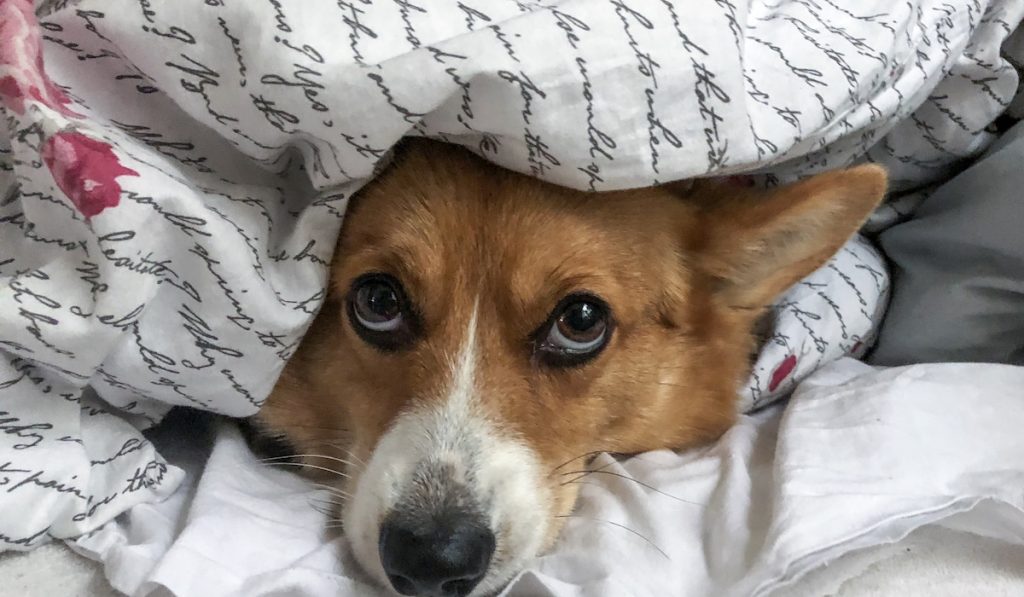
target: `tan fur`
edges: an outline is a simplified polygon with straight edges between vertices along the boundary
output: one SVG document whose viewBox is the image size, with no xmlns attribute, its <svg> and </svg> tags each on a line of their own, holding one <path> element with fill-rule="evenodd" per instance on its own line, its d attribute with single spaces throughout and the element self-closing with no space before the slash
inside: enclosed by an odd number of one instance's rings
<svg viewBox="0 0 1024 597">
<path fill-rule="evenodd" d="M 414 403 L 440 399 L 475 301 L 478 305 L 478 396 L 489 417 L 504 430 L 521 437 L 553 472 L 548 480 L 557 515 L 572 510 L 576 485 L 562 485 L 562 472 L 581 468 L 583 461 L 555 470 L 559 465 L 593 451 L 632 453 L 661 448 L 682 448 L 714 440 L 733 423 L 738 385 L 747 377 L 755 323 L 773 297 L 824 263 L 856 231 L 883 196 L 886 184 L 884 170 L 871 165 L 830 173 L 778 190 L 756 191 L 718 182 L 699 182 L 682 190 L 665 187 L 593 194 L 558 187 L 496 167 L 454 146 L 411 140 L 390 168 L 363 190 L 348 210 L 333 266 L 330 296 L 260 415 L 267 428 L 285 435 L 302 451 L 367 461 L 379 437 L 399 413 Z M 529 338 L 565 294 L 584 289 L 606 300 L 615 322 L 609 346 L 593 361 L 575 369 L 550 369 L 532 359 Z M 384 271 L 400 279 L 422 315 L 423 337 L 407 351 L 383 353 L 359 340 L 344 312 L 344 299 L 354 278 L 368 271 Z"/>
</svg>

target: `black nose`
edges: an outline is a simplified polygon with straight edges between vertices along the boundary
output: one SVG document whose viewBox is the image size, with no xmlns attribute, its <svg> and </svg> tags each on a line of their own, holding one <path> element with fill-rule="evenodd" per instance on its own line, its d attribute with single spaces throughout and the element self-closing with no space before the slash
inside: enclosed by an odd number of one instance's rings
<svg viewBox="0 0 1024 597">
<path fill-rule="evenodd" d="M 432 597 L 465 597 L 478 585 L 485 575 L 495 548 L 495 536 L 486 526 L 465 517 L 440 517 L 425 524 L 413 522 L 405 523 L 399 520 L 389 520 L 382 526 L 379 542 L 380 559 L 393 588 L 402 595 Z"/>
</svg>

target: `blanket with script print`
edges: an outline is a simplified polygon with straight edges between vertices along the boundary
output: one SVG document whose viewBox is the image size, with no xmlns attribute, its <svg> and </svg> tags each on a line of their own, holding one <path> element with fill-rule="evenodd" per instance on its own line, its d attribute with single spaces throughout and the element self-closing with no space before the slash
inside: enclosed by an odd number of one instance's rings
<svg viewBox="0 0 1024 597">
<path fill-rule="evenodd" d="M 48 540 L 85 534 L 137 503 L 165 498 L 180 483 L 182 472 L 164 462 L 140 432 L 175 404 L 239 416 L 256 412 L 322 301 L 329 259 L 348 198 L 382 165 L 389 148 L 404 135 L 426 135 L 464 145 L 500 165 L 574 188 L 605 190 L 707 175 L 753 174 L 760 185 L 870 158 L 891 168 L 896 191 L 910 191 L 941 179 L 992 140 L 986 128 L 1012 99 L 1018 76 L 1000 55 L 1001 43 L 1021 21 L 1024 0 L 796 0 L 784 2 L 761 0 L 305 0 L 301 2 L 197 0 L 0 0 L 0 549 L 27 549 Z M 778 303 L 775 325 L 742 400 L 747 409 L 781 396 L 823 362 L 867 348 L 889 284 L 882 260 L 869 244 L 859 239 Z M 890 203 L 873 222 L 880 226 L 913 200 Z"/>
</svg>

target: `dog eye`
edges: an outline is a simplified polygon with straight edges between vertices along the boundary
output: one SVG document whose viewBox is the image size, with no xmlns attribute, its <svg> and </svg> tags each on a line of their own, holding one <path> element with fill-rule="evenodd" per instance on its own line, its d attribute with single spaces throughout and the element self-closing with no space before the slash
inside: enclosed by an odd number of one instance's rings
<svg viewBox="0 0 1024 597">
<path fill-rule="evenodd" d="M 364 341 L 386 350 L 395 350 L 408 340 L 411 333 L 410 322 L 411 314 L 402 288 L 399 282 L 391 276 L 380 274 L 369 274 L 359 278 L 353 283 L 348 300 L 350 321 L 357 332 Z"/>
<path fill-rule="evenodd" d="M 604 303 L 595 297 L 587 295 L 572 295 L 563 301 L 555 311 L 546 329 L 546 334 L 537 346 L 538 353 L 549 364 L 555 366 L 571 366 L 580 364 L 596 356 L 606 344 L 609 338 L 610 326 L 608 310 Z"/>
</svg>

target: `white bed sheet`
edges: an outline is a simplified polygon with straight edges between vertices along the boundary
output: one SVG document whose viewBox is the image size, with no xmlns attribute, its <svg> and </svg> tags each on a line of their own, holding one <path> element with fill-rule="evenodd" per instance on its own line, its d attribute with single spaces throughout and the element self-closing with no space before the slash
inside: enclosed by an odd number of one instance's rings
<svg viewBox="0 0 1024 597">
<path fill-rule="evenodd" d="M 896 542 L 923 525 L 954 520 L 959 528 L 1021 548 L 1024 538 L 1024 368 L 973 364 L 920 365 L 896 369 L 876 369 L 846 358 L 823 369 L 802 383 L 785 409 L 772 408 L 746 417 L 713 447 L 684 453 L 652 452 L 609 466 L 606 470 L 638 479 L 660 491 L 608 475 L 593 475 L 583 488 L 580 503 L 554 552 L 539 559 L 506 590 L 505 596 L 636 595 L 714 596 L 788 594 L 806 574 L 855 551 Z M 76 542 L 75 550 L 102 561 L 112 585 L 130 595 L 145 595 L 163 586 L 176 597 L 376 595 L 351 564 L 343 538 L 323 539 L 318 529 L 325 519 L 311 504 L 317 493 L 296 476 L 258 464 L 231 427 L 223 427 L 202 477 L 188 476 L 194 488 L 162 504 L 137 506 L 131 513 Z M 596 520 L 627 526 L 648 539 Z"/>
<path fill-rule="evenodd" d="M 894 595 L 902 597 L 960 597 L 976 593 L 978 587 L 985 587 L 986 597 L 1017 597 L 1024 594 L 1024 549 L 1017 545 L 963 531 L 957 531 L 938 525 L 926 525 L 899 542 L 848 554 L 814 571 L 794 585 L 778 592 L 779 597 L 875 597 Z M 0 577 L 6 581 L 0 587 L 0 597 L 51 597 L 58 594 L 79 597 L 117 597 L 121 594 L 110 587 L 103 575 L 102 565 L 77 555 L 61 543 L 43 546 L 33 552 L 0 554 Z"/>
</svg>

